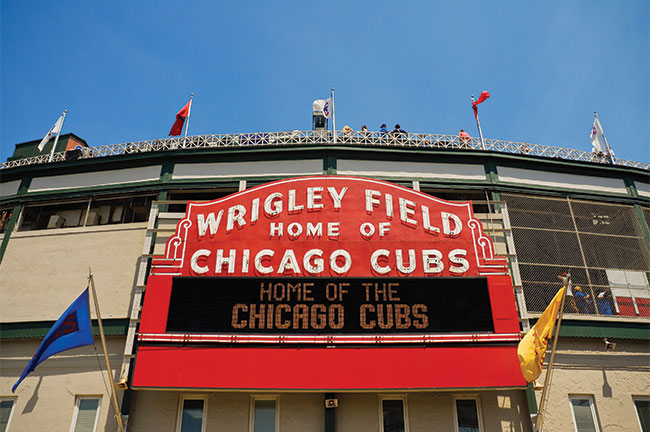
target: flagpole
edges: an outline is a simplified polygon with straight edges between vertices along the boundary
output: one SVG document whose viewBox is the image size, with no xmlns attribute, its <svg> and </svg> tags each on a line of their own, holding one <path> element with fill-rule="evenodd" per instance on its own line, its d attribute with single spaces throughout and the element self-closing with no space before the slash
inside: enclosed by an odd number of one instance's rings
<svg viewBox="0 0 650 432">
<path fill-rule="evenodd" d="M 551 383 L 551 378 L 556 352 L 557 345 L 559 337 L 560 329 L 567 292 L 572 291 L 571 273 L 567 273 L 565 287 L 566 287 L 559 309 L 557 325 L 555 331 L 552 347 L 551 357 L 550 357 L 544 382 L 538 413 L 535 431 L 540 432 L 542 427 L 544 413 Z"/>
<path fill-rule="evenodd" d="M 331 88 L 332 109 L 333 137 L 333 143 L 336 144 L 337 142 L 336 130 L 335 123 L 335 112 L 334 93 L 334 88 Z"/>
<path fill-rule="evenodd" d="M 190 119 L 192 104 L 194 94 L 192 93 L 191 92 L 190 105 L 189 103 L 188 115 L 186 120 L 184 138 L 182 147 L 185 148 L 186 144 L 186 141 L 188 130 Z"/>
<path fill-rule="evenodd" d="M 111 393 L 112 401 L 114 406 L 115 416 L 118 426 L 120 432 L 124 432 L 122 421 L 121 413 L 115 393 L 115 386 L 106 346 L 105 337 L 102 322 L 93 276 L 91 269 L 89 268 L 89 279 L 92 291 L 92 295 L 94 302 L 95 310 L 97 317 L 100 334 L 109 380 L 111 388 Z"/>
<path fill-rule="evenodd" d="M 484 151 L 485 149 L 485 145 L 481 127 L 478 115 L 478 111 L 476 108 L 475 115 L 480 138 L 481 142 L 481 147 Z M 471 100 L 472 104 L 474 103 L 475 99 L 473 93 L 471 96 Z"/>
<path fill-rule="evenodd" d="M 59 138 L 63 125 L 67 112 L 67 110 L 63 110 L 65 111 L 62 114 L 62 118 L 60 127 L 58 128 L 59 130 L 56 137 L 51 151 L 49 157 L 48 162 L 52 162 L 54 154 Z"/>
<path fill-rule="evenodd" d="M 600 123 L 598 115 L 596 110 L 594 110 L 594 114 L 596 119 L 597 119 L 601 132 L 602 130 L 602 135 L 606 145 L 612 164 L 615 164 L 615 157 L 609 145 L 606 137 L 604 133 L 604 129 L 602 128 L 602 124 Z"/>
</svg>

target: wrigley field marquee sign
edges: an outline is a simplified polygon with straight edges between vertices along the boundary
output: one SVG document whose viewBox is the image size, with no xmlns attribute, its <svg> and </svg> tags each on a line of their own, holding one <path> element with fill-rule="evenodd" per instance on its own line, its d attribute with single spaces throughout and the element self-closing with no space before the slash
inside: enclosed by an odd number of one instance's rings
<svg viewBox="0 0 650 432">
<path fill-rule="evenodd" d="M 495 256 L 491 240 L 483 234 L 482 224 L 473 216 L 471 203 L 451 203 L 399 185 L 370 179 L 339 176 L 316 176 L 287 179 L 259 186 L 210 202 L 188 204 L 186 213 L 167 242 L 164 255 L 153 258 L 140 323 L 135 378 L 136 386 L 199 386 L 199 374 L 192 379 L 180 378 L 170 370 L 168 380 L 156 378 L 147 368 L 188 362 L 187 373 L 191 375 L 204 356 L 218 362 L 239 361 L 225 358 L 254 355 L 244 349 L 267 348 L 261 356 L 289 360 L 279 346 L 310 347 L 316 361 L 330 355 L 319 351 L 332 346 L 358 346 L 395 347 L 385 355 L 396 355 L 397 346 L 448 344 L 516 343 L 519 338 L 519 324 L 506 259 Z M 209 387 L 219 387 L 226 374 Z M 242 383 L 233 383 L 225 388 L 242 387 Z"/>
</svg>

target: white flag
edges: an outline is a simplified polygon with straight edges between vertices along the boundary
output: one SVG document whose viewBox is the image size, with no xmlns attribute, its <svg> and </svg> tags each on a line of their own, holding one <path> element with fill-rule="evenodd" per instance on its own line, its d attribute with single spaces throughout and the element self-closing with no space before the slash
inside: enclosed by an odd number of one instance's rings
<svg viewBox="0 0 650 432">
<path fill-rule="evenodd" d="M 314 100 L 313 105 L 313 111 L 318 112 L 322 112 L 325 118 L 329 118 L 331 115 L 332 98 L 327 98 L 329 99 L 321 100 Z"/>
<path fill-rule="evenodd" d="M 609 153 L 605 140 L 603 130 L 598 118 L 596 117 L 593 125 L 590 137 L 593 148 L 593 152 L 597 153 L 601 152 L 601 153 L 605 154 Z"/>
<path fill-rule="evenodd" d="M 56 134 L 60 133 L 63 122 L 64 115 L 61 115 L 54 125 L 51 128 L 44 137 L 40 143 L 38 147 L 38 151 L 42 151 L 45 146 L 52 137 Z"/>
</svg>

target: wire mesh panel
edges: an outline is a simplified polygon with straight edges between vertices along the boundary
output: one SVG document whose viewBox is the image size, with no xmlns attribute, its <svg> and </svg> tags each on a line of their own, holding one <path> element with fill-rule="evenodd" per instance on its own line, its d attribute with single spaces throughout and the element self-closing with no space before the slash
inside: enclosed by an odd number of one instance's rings
<svg viewBox="0 0 650 432">
<path fill-rule="evenodd" d="M 560 287 L 559 276 L 566 272 L 571 272 L 574 289 L 567 298 L 565 314 L 650 317 L 650 287 L 647 282 L 650 269 L 650 253 L 641 222 L 633 206 L 590 201 L 518 194 L 501 194 L 502 199 L 507 202 L 520 269 L 526 305 L 529 312 L 542 312 Z M 650 217 L 650 209 L 643 209 L 646 222 Z"/>
</svg>

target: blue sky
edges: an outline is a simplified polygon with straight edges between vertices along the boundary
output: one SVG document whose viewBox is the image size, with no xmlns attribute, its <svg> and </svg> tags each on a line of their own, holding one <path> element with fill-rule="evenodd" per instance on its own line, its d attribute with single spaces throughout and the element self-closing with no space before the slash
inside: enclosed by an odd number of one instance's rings
<svg viewBox="0 0 650 432">
<path fill-rule="evenodd" d="M 200 134 L 310 129 L 312 99 L 327 98 L 331 87 L 335 87 L 337 128 L 367 126 L 376 131 L 381 123 L 400 123 L 408 132 L 455 134 L 462 128 L 477 135 L 469 97 L 487 89 L 493 96 L 479 107 L 484 137 L 588 150 L 594 108 L 598 111 L 607 138 L 619 158 L 650 162 L 649 1 L 564 1 L 530 2 L 502 1 L 414 2 L 275 1 L 271 2 L 55 1 L 1 0 L 1 106 L 0 159 L 10 156 L 16 143 L 41 138 L 65 108 L 69 111 L 62 133 L 72 132 L 87 140 L 92 146 L 166 137 L 177 113 L 193 91 L 195 95 L 189 134 Z"/>
</svg>

